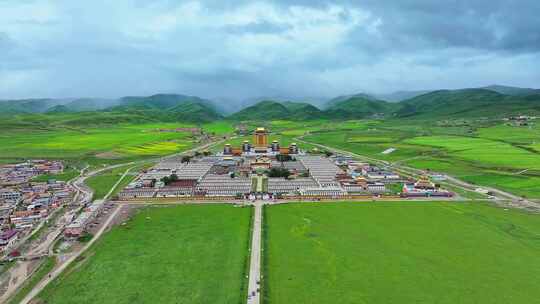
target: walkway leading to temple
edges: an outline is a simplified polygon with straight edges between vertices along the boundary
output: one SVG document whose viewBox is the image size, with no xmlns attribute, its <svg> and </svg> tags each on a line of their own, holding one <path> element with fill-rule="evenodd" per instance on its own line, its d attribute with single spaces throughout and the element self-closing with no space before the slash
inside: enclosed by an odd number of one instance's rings
<svg viewBox="0 0 540 304">
<path fill-rule="evenodd" d="M 260 288 L 261 266 L 261 252 L 262 218 L 262 213 L 263 203 L 258 201 L 254 202 L 254 214 L 252 234 L 251 250 L 250 267 L 249 274 L 248 291 L 247 304 L 260 304 Z"/>
</svg>

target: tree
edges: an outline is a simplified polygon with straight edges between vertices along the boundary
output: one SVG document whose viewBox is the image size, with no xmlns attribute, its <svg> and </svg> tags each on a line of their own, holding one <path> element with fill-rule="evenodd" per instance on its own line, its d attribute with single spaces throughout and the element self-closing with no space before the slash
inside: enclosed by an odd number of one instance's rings
<svg viewBox="0 0 540 304">
<path fill-rule="evenodd" d="M 165 185 L 169 185 L 169 184 L 178 180 L 178 176 L 175 174 L 171 174 L 173 175 L 163 177 L 161 180 Z"/>
<path fill-rule="evenodd" d="M 270 177 L 282 177 L 287 178 L 289 177 L 291 173 L 286 169 L 285 168 L 273 167 L 273 169 L 272 167 L 268 173 L 269 178 Z"/>
<path fill-rule="evenodd" d="M 188 155 L 184 156 L 183 156 L 181 160 L 181 163 L 189 163 L 191 160 L 192 156 L 186 156 Z"/>
<path fill-rule="evenodd" d="M 292 157 L 290 155 L 284 154 L 280 154 L 276 155 L 276 157 L 277 161 L 284 162 L 293 160 L 292 159 Z"/>
</svg>

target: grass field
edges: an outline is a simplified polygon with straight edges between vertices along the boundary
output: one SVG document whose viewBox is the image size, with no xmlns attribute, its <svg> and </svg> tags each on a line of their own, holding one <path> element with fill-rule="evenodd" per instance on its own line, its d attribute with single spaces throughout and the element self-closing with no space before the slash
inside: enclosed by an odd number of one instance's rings
<svg viewBox="0 0 540 304">
<path fill-rule="evenodd" d="M 272 206 L 265 209 L 265 275 L 264 288 L 266 303 L 442 303 L 537 303 L 540 295 L 537 285 L 540 279 L 540 216 L 512 210 L 505 210 L 475 203 L 450 203 L 404 202 L 395 203 L 295 204 Z"/>
<path fill-rule="evenodd" d="M 523 128 L 505 125 L 499 122 L 482 123 L 476 122 L 463 122 L 464 126 L 438 126 L 432 122 L 419 123 L 404 121 L 392 121 L 380 122 L 367 121 L 356 124 L 349 122 L 345 125 L 337 123 L 334 130 L 322 129 L 305 137 L 306 140 L 350 151 L 358 154 L 392 162 L 399 162 L 418 169 L 428 169 L 447 173 L 471 183 L 483 186 L 491 186 L 530 198 L 540 198 L 540 155 L 537 148 L 540 137 L 540 128 L 536 126 Z M 381 154 L 388 148 L 397 149 L 389 154 Z"/>
<path fill-rule="evenodd" d="M 15 162 L 22 159 L 35 158 L 61 159 L 76 164 L 80 162 L 93 164 L 125 162 L 155 156 L 167 155 L 184 151 L 193 147 L 195 140 L 191 132 L 160 132 L 159 129 L 173 129 L 183 127 L 196 127 L 198 126 L 182 123 L 146 123 L 144 124 L 124 124 L 102 125 L 84 127 L 64 126 L 50 126 L 39 128 L 34 125 L 23 127 L 16 125 L 0 130 L 0 163 Z M 220 135 L 232 132 L 234 127 L 228 122 L 220 121 L 201 125 L 204 131 Z"/>
<path fill-rule="evenodd" d="M 141 170 L 148 168 L 155 164 L 151 162 L 146 162 L 138 165 L 128 165 L 105 171 L 98 175 L 88 178 L 85 183 L 94 191 L 93 199 L 102 199 L 110 190 L 128 169 L 131 169 L 128 173 L 119 183 L 115 188 L 111 194 L 111 197 L 120 191 L 126 186 L 135 178 L 135 174 Z"/>
<path fill-rule="evenodd" d="M 85 254 L 85 259 L 80 261 L 47 287 L 38 297 L 46 303 L 118 303 L 240 303 L 245 294 L 244 281 L 251 209 L 222 205 L 187 205 L 183 206 L 149 207 L 142 210 L 126 225 L 115 228 L 105 236 Z"/>
</svg>

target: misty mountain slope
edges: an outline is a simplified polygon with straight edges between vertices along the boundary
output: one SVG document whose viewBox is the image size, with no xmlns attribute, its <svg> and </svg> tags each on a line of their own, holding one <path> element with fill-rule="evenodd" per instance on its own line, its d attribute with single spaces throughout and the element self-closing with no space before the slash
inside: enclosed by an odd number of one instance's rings
<svg viewBox="0 0 540 304">
<path fill-rule="evenodd" d="M 241 110 L 233 114 L 228 117 L 229 119 L 240 120 L 258 120 L 281 119 L 285 119 L 290 116 L 291 112 L 286 106 L 281 103 L 267 100 L 268 101 L 262 101 Z"/>
<path fill-rule="evenodd" d="M 229 116 L 228 119 L 235 120 L 257 120 L 280 119 L 295 119 L 300 120 L 319 119 L 323 117 L 323 112 L 312 104 L 296 102 L 279 102 L 266 100 L 246 108 Z"/>
<path fill-rule="evenodd" d="M 121 100 L 116 99 L 92 98 L 79 98 L 72 100 L 64 105 L 71 111 L 77 112 L 90 111 L 100 110 L 115 106 L 119 104 Z"/>
<path fill-rule="evenodd" d="M 198 97 L 173 94 L 157 94 L 146 97 L 125 97 L 121 99 L 119 105 L 106 109 L 106 111 L 115 112 L 121 112 L 134 114 L 147 117 L 155 120 L 166 121 L 207 122 L 217 120 L 223 117 L 217 112 L 216 108 L 212 102 Z"/>
<path fill-rule="evenodd" d="M 24 99 L 20 100 L 0 100 L 0 113 L 6 114 L 29 113 L 44 113 L 50 108 L 60 104 L 61 101 L 53 99 Z"/>
<path fill-rule="evenodd" d="M 397 117 L 420 117 L 424 118 L 431 117 L 455 117 L 460 116 L 465 117 L 479 116 L 494 117 L 526 111 L 537 111 L 539 105 L 539 95 L 523 96 L 511 96 L 502 94 L 486 89 L 465 89 L 461 90 L 443 90 L 431 92 L 402 102 L 400 104 L 401 108 L 395 112 Z"/>
<path fill-rule="evenodd" d="M 121 98 L 118 106 L 112 108 L 115 109 L 120 109 L 124 108 L 133 109 L 166 109 L 178 106 L 183 104 L 194 103 L 198 103 L 205 104 L 209 107 L 215 109 L 215 105 L 211 101 L 194 96 L 190 96 L 177 94 L 157 94 L 150 96 L 130 96 Z"/>
<path fill-rule="evenodd" d="M 498 85 L 491 85 L 483 88 L 489 90 L 497 92 L 501 94 L 509 95 L 514 96 L 522 96 L 540 93 L 540 90 L 529 88 L 524 88 L 508 86 Z"/>
<path fill-rule="evenodd" d="M 334 119 L 351 119 L 366 118 L 378 114 L 382 114 L 385 116 L 389 115 L 395 111 L 399 106 L 397 104 L 371 98 L 369 99 L 357 96 L 342 101 L 336 102 L 328 108 L 325 112 L 326 117 Z"/>
<path fill-rule="evenodd" d="M 360 98 L 362 99 L 375 101 L 379 99 L 378 98 L 368 94 L 362 93 L 357 93 L 359 94 L 348 95 L 344 95 L 336 97 L 328 101 L 324 104 L 324 108 L 327 109 L 332 107 L 341 102 L 354 98 Z"/>
<path fill-rule="evenodd" d="M 281 103 L 288 109 L 290 113 L 288 118 L 291 119 L 305 120 L 314 119 L 319 119 L 323 117 L 324 113 L 318 108 L 312 104 L 308 103 L 298 102 L 292 102 L 287 102 Z"/>
<path fill-rule="evenodd" d="M 419 91 L 400 91 L 394 92 L 387 94 L 376 94 L 375 96 L 379 99 L 391 102 L 398 102 L 413 98 L 430 92 L 432 92 L 428 90 L 423 90 Z"/>
</svg>

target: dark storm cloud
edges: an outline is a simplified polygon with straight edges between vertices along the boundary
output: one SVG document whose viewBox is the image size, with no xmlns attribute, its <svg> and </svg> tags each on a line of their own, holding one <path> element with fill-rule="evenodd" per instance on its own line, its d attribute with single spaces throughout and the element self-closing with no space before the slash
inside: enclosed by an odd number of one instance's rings
<svg viewBox="0 0 540 304">
<path fill-rule="evenodd" d="M 540 80 L 540 17 L 540 1 L 532 0 L 510 1 L 506 0 L 446 1 L 418 0 L 383 1 L 370 0 L 354 1 L 283 0 L 275 1 L 168 1 L 121 0 L 112 2 L 103 0 L 87 2 L 31 0 L 27 1 L 0 0 L 0 98 L 43 96 L 114 96 L 171 92 L 199 95 L 206 97 L 221 96 L 240 98 L 256 95 L 317 95 L 328 96 L 367 91 L 381 92 L 394 90 L 468 87 L 499 83 L 523 86 L 537 86 Z"/>
</svg>

